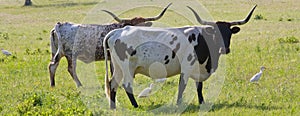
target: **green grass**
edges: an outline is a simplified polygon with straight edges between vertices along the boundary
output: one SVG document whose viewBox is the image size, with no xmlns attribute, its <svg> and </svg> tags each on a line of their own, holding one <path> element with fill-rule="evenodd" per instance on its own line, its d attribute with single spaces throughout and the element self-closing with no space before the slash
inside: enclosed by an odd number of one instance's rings
<svg viewBox="0 0 300 116">
<path fill-rule="evenodd" d="M 166 83 L 155 87 L 155 94 L 146 99 L 137 99 L 140 108 L 133 108 L 122 88 L 118 89 L 118 98 L 117 111 L 108 110 L 109 106 L 104 93 L 104 62 L 98 62 L 86 65 L 78 60 L 78 75 L 84 86 L 83 88 L 77 88 L 71 77 L 68 73 L 66 60 L 62 59 L 56 74 L 56 88 L 50 88 L 48 65 L 50 59 L 49 32 L 57 22 L 63 22 L 68 21 L 78 23 L 87 22 L 92 19 L 96 22 L 108 23 L 112 21 L 111 17 L 94 10 L 99 2 L 95 0 L 75 0 L 71 1 L 65 0 L 33 0 L 34 7 L 23 7 L 23 0 L 0 0 L 0 47 L 10 51 L 14 54 L 8 58 L 0 53 L 0 115 L 90 115 L 94 114 L 103 115 L 121 114 L 126 115 L 176 115 L 182 111 L 184 115 L 197 115 L 201 114 L 214 115 L 300 115 L 300 73 L 300 45 L 299 41 L 300 35 L 300 17 L 298 5 L 299 1 L 294 0 L 284 1 L 257 1 L 258 6 L 250 22 L 240 27 L 242 31 L 232 37 L 231 46 L 231 53 L 222 57 L 225 62 L 224 72 L 225 80 L 220 93 L 215 95 L 215 101 L 209 95 L 213 94 L 210 89 L 215 85 L 209 83 L 219 79 L 214 76 L 204 82 L 204 90 L 205 100 L 211 101 L 213 106 L 209 111 L 205 112 L 211 105 L 201 106 L 200 112 L 198 105 L 193 80 L 188 81 L 192 86 L 186 89 L 184 96 L 187 108 L 174 105 L 178 89 L 178 76 L 168 79 Z M 216 20 L 239 20 L 245 17 L 255 2 L 236 0 L 229 1 L 225 0 L 211 1 L 199 0 Z M 159 22 L 174 26 L 192 25 L 195 19 L 188 20 L 175 12 L 177 8 L 173 6 Z M 125 17 L 132 17 L 136 15 L 141 15 L 146 17 L 156 15 L 161 9 L 149 7 L 140 7 L 141 10 L 131 9 L 120 16 Z M 134 90 L 136 94 L 153 82 L 148 78 L 140 75 L 136 77 Z M 256 73 L 262 65 L 267 68 L 258 84 L 249 83 L 249 79 Z M 183 3 L 182 12 L 190 13 Z M 265 20 L 254 20 L 256 15 Z M 95 19 L 90 15 L 96 12 Z M 120 14 L 119 9 L 113 9 Z"/>
</svg>

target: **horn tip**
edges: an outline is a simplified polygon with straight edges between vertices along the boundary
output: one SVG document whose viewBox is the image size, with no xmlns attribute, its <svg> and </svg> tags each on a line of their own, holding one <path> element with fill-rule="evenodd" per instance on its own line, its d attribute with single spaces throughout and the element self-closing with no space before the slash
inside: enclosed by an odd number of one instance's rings
<svg viewBox="0 0 300 116">
<path fill-rule="evenodd" d="M 252 8 L 255 9 L 258 5 L 257 4 Z"/>
<path fill-rule="evenodd" d="M 108 12 L 108 11 L 103 9 L 100 11 Z"/>
<path fill-rule="evenodd" d="M 172 2 L 168 4 L 166 8 L 170 7 L 173 3 Z"/>
<path fill-rule="evenodd" d="M 190 6 L 186 6 L 187 8 L 192 9 Z"/>
</svg>

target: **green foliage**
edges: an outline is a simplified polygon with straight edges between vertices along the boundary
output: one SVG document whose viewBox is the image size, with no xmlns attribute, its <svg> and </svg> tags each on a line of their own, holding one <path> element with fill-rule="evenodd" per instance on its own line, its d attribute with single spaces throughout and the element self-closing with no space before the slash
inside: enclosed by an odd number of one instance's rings
<svg viewBox="0 0 300 116">
<path fill-rule="evenodd" d="M 0 113 L 1 113 L 3 109 L 2 105 L 0 105 Z"/>
<path fill-rule="evenodd" d="M 290 21 L 288 22 L 293 21 L 295 20 L 292 18 L 287 18 L 286 21 Z M 281 17 L 280 19 L 279 17 L 279 21 L 283 21 L 285 19 Z"/>
<path fill-rule="evenodd" d="M 49 50 L 42 51 L 40 48 L 38 48 L 34 50 L 32 50 L 28 48 L 27 47 L 24 54 L 27 55 L 40 55 L 49 54 L 50 53 Z"/>
<path fill-rule="evenodd" d="M 43 40 L 43 38 L 39 37 L 37 38 L 35 39 L 37 40 Z"/>
<path fill-rule="evenodd" d="M 256 51 L 259 52 L 261 52 L 261 49 L 259 45 L 256 46 Z"/>
<path fill-rule="evenodd" d="M 295 19 L 289 18 L 288 17 L 287 21 L 293 21 Z"/>
<path fill-rule="evenodd" d="M 18 104 L 17 109 L 20 114 L 31 113 L 30 111 L 32 110 L 36 107 L 42 106 L 43 104 L 42 98 L 46 96 L 45 95 L 41 95 L 36 93 L 33 93 L 33 95 L 30 93 L 26 93 L 25 95 L 24 93 L 20 104 Z"/>
<path fill-rule="evenodd" d="M 278 39 L 279 43 L 299 43 L 299 39 L 293 36 L 287 36 L 289 37 L 281 38 Z"/>
<path fill-rule="evenodd" d="M 66 95 L 66 99 L 62 100 L 54 96 L 50 93 L 42 93 L 44 92 L 36 93 L 38 92 L 31 93 L 27 93 L 23 94 L 23 97 L 18 101 L 20 101 L 17 106 L 16 108 L 19 114 L 22 115 L 76 115 L 91 115 L 91 112 L 87 109 L 83 103 L 79 98 L 77 92 L 68 91 L 60 94 Z"/>
<path fill-rule="evenodd" d="M 4 33 L 0 32 L 0 39 L 8 40 L 9 38 L 9 37 L 8 33 Z"/>
<path fill-rule="evenodd" d="M 264 16 L 262 14 L 258 14 L 256 15 L 255 15 L 254 19 L 257 20 L 261 20 L 265 19 L 266 20 Z"/>
</svg>

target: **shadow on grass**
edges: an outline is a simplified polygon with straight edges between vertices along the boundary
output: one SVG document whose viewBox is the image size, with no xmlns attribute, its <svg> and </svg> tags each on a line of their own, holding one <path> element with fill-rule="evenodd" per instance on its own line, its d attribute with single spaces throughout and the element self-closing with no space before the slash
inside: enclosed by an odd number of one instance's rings
<svg viewBox="0 0 300 116">
<path fill-rule="evenodd" d="M 171 105 L 161 104 L 153 104 L 148 106 L 144 106 L 144 108 L 142 108 L 146 111 L 149 111 L 155 114 L 173 114 L 192 113 L 199 113 L 210 112 L 214 112 L 220 110 L 224 108 L 244 108 L 262 110 L 262 111 L 269 110 L 281 110 L 282 108 L 283 107 L 266 105 L 263 103 L 259 105 L 253 105 L 248 103 L 242 103 L 238 101 L 237 101 L 233 103 L 224 102 L 226 103 L 216 103 L 211 106 L 210 104 L 203 105 L 199 106 L 198 104 L 188 104 L 190 105 L 185 104 L 184 106 Z"/>
<path fill-rule="evenodd" d="M 34 3 L 31 7 L 41 8 L 52 7 L 72 7 L 81 5 L 85 6 L 94 5 L 98 4 L 100 2 L 86 2 L 82 3 L 81 1 L 81 3 L 77 3 L 71 2 L 72 3 L 67 3 L 53 4 L 39 5 L 35 5 Z M 27 5 L 26 7 L 28 7 Z"/>
<path fill-rule="evenodd" d="M 213 105 L 211 111 L 216 111 L 220 110 L 224 108 L 234 108 L 232 107 L 238 108 L 242 108 L 255 109 L 264 111 L 265 110 L 278 110 L 282 109 L 282 107 L 276 106 L 265 105 L 264 103 L 263 103 L 259 105 L 255 105 L 247 103 L 242 103 L 237 101 L 233 103 L 223 102 L 225 103 L 217 103 Z"/>
<path fill-rule="evenodd" d="M 184 104 L 179 106 L 175 105 L 171 104 L 173 105 L 159 104 L 151 104 L 153 105 L 146 106 L 145 105 L 142 109 L 147 112 L 151 112 L 155 114 L 181 114 L 185 112 L 194 113 L 195 113 L 199 112 L 200 108 L 199 105 L 189 104 L 190 105 Z"/>
</svg>

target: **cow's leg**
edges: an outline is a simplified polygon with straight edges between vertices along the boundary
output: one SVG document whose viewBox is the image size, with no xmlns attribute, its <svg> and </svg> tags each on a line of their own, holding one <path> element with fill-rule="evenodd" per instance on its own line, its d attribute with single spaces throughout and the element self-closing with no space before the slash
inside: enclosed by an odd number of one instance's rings
<svg viewBox="0 0 300 116">
<path fill-rule="evenodd" d="M 82 85 L 77 76 L 76 69 L 76 57 L 73 57 L 73 60 L 72 57 L 68 56 L 66 56 L 68 63 L 68 71 L 72 77 L 75 82 L 77 86 L 78 87 L 82 86 Z"/>
<path fill-rule="evenodd" d="M 197 91 L 199 104 L 203 104 L 204 102 L 204 100 L 202 90 L 203 86 L 203 82 L 196 82 Z"/>
<path fill-rule="evenodd" d="M 123 77 L 122 71 L 118 65 L 117 64 L 113 64 L 114 69 L 112 74 L 112 78 L 109 83 L 110 88 L 109 92 L 110 90 L 110 99 L 109 104 L 110 102 L 110 108 L 112 109 L 116 109 L 116 103 L 115 105 L 116 100 L 116 96 L 117 88 L 118 88 L 121 81 Z M 114 60 L 113 58 L 112 60 Z M 110 62 L 112 63 L 112 61 Z M 112 64 L 110 65 L 112 66 Z"/>
<path fill-rule="evenodd" d="M 55 55 L 56 54 L 52 54 L 52 61 L 50 62 L 48 67 L 50 75 L 50 86 L 53 87 L 55 86 L 55 76 L 56 70 L 59 64 L 61 57 L 61 55 L 58 55 L 54 58 L 56 59 L 53 59 Z"/>
<path fill-rule="evenodd" d="M 124 73 L 123 77 L 124 75 L 123 79 L 124 77 L 123 82 L 123 87 L 125 90 L 127 95 L 130 100 L 131 104 L 136 108 L 138 107 L 138 105 L 133 94 L 133 88 L 132 90 L 133 83 L 134 73 L 135 69 L 133 64 L 135 63 L 131 63 L 127 64 L 125 63 L 122 65 L 123 67 L 124 72 L 123 75 Z"/>
<path fill-rule="evenodd" d="M 116 109 L 116 103 L 115 105 L 116 101 L 116 95 L 117 89 L 119 85 L 116 79 L 113 78 L 109 83 L 110 87 L 110 99 L 109 104 L 110 102 L 110 108 L 112 109 Z"/>
<path fill-rule="evenodd" d="M 131 84 L 128 84 L 126 87 L 123 83 L 123 86 L 129 99 L 130 99 L 131 104 L 136 108 L 138 107 L 138 105 L 133 94 L 133 90 Z"/>
<path fill-rule="evenodd" d="M 180 77 L 179 82 L 178 92 L 177 105 L 180 105 L 182 102 L 182 98 L 183 92 L 185 89 L 187 84 L 188 78 L 185 76 L 189 76 L 184 74 L 184 73 L 181 73 Z"/>
</svg>

